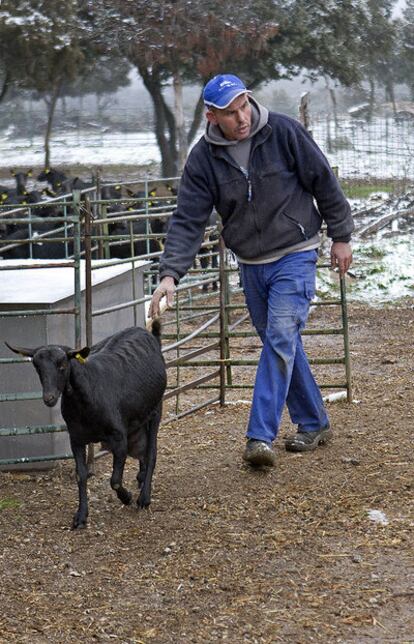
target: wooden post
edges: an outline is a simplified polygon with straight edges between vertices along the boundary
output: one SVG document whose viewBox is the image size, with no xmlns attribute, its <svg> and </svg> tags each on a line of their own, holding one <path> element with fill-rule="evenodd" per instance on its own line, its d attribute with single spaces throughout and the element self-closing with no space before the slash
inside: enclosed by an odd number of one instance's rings
<svg viewBox="0 0 414 644">
<path fill-rule="evenodd" d="M 310 120 L 309 107 L 310 99 L 309 92 L 304 92 L 301 96 L 299 108 L 299 119 L 303 126 L 310 132 Z"/>
</svg>

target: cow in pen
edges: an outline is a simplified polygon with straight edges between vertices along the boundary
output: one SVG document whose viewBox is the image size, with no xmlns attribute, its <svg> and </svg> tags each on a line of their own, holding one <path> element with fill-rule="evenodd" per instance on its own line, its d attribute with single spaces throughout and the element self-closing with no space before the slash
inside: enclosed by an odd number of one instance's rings
<svg viewBox="0 0 414 644">
<path fill-rule="evenodd" d="M 151 332 L 139 327 L 131 327 L 118 332 L 93 346 L 78 350 L 60 345 L 49 345 L 31 349 L 6 345 L 16 353 L 31 357 L 42 384 L 44 404 L 52 408 L 61 397 L 61 412 L 66 423 L 75 460 L 79 494 L 79 507 L 73 519 L 72 529 L 85 528 L 88 514 L 86 444 L 100 442 L 113 453 L 113 468 L 110 484 L 123 504 L 130 504 L 133 495 L 123 486 L 123 473 L 127 455 L 139 459 L 138 485 L 140 492 L 136 503 L 140 509 L 150 505 L 152 478 L 156 462 L 158 429 L 161 417 L 162 399 L 166 385 L 166 371 L 161 349 L 159 321 L 153 321 Z"/>
</svg>

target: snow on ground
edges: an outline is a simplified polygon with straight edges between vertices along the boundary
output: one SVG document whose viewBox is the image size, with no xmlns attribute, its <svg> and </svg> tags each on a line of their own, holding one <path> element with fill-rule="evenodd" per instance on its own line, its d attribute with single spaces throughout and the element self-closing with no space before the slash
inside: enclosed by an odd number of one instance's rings
<svg viewBox="0 0 414 644">
<path fill-rule="evenodd" d="M 327 155 L 331 164 L 339 167 L 340 177 L 362 179 L 370 177 L 414 179 L 414 121 L 406 120 L 397 122 L 389 118 L 377 118 L 370 124 L 365 121 L 352 119 L 343 120 L 337 125 L 331 120 L 317 121 L 312 126 L 312 134 Z M 354 243 L 354 277 L 349 281 L 348 294 L 350 299 L 369 301 L 377 303 L 414 295 L 414 230 L 399 232 L 394 221 L 394 229 L 388 228 L 363 241 L 356 239 Z M 125 164 L 141 166 L 160 161 L 160 153 L 152 132 L 69 131 L 53 136 L 51 144 L 52 165 L 58 167 L 62 164 L 105 165 L 120 165 Z M 44 154 L 42 136 L 33 135 L 30 139 L 18 138 L 12 126 L 5 130 L 0 130 L 0 167 L 28 167 L 42 164 Z M 327 295 L 332 287 L 333 276 L 324 271 L 318 278 L 320 292 Z"/>
<path fill-rule="evenodd" d="M 72 132 L 68 132 L 63 135 L 52 138 L 51 145 L 51 157 L 53 166 L 64 164 L 106 165 L 129 164 L 138 166 L 160 161 L 160 153 L 153 134 L 148 132 L 138 133 L 101 133 L 89 132 L 82 135 Z M 43 140 L 42 136 L 33 136 L 30 140 L 13 136 L 0 132 L 0 167 L 29 166 L 38 166 L 43 164 L 44 155 Z"/>
<path fill-rule="evenodd" d="M 371 240 L 354 240 L 353 245 L 354 260 L 351 269 L 351 276 L 347 281 L 347 299 L 351 301 L 368 302 L 374 305 L 380 305 L 384 303 L 414 296 L 414 250 L 413 246 L 414 234 L 397 236 L 386 238 L 378 232 Z M 329 297 L 337 281 L 336 275 L 324 269 L 318 272 L 318 291 L 322 296 Z"/>
</svg>

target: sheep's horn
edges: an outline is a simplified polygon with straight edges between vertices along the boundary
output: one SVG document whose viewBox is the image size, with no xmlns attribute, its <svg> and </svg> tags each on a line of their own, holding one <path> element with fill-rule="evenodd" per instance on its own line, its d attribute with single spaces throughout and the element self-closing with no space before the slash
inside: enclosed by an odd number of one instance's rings
<svg viewBox="0 0 414 644">
<path fill-rule="evenodd" d="M 15 353 L 20 354 L 27 357 L 33 357 L 34 353 L 35 353 L 35 349 L 32 349 L 20 347 L 13 347 L 5 341 L 6 346 L 12 351 Z"/>
</svg>

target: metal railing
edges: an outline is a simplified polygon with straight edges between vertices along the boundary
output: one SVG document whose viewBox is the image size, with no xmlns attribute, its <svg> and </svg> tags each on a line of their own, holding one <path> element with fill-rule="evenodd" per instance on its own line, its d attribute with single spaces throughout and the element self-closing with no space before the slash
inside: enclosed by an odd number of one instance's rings
<svg viewBox="0 0 414 644">
<path fill-rule="evenodd" d="M 255 357 L 249 359 L 239 356 L 248 341 L 257 342 L 257 335 L 250 323 L 237 278 L 238 270 L 233 257 L 217 239 L 205 237 L 203 259 L 218 257 L 218 267 L 200 265 L 200 256 L 178 288 L 175 307 L 163 316 L 163 351 L 170 381 L 165 395 L 165 422 L 181 418 L 213 403 L 225 404 L 230 394 L 241 389 L 251 389 L 261 347 L 254 345 Z M 160 216 L 170 217 L 175 203 L 171 196 L 151 198 L 148 179 L 138 207 L 136 198 L 105 200 L 99 198 L 99 186 L 93 197 L 78 192 L 55 203 L 64 207 L 65 235 L 48 238 L 65 242 L 67 248 L 73 248 L 73 256 L 64 264 L 74 268 L 75 291 L 73 308 L 51 310 L 46 309 L 5 311 L 0 309 L 0 316 L 70 314 L 74 316 L 76 348 L 81 346 L 82 328 L 85 327 L 87 344 L 93 344 L 94 320 L 108 313 L 130 308 L 134 311 L 134 325 L 137 319 L 136 311 L 148 304 L 155 284 L 156 262 L 161 252 L 163 233 L 151 233 L 151 221 Z M 132 281 L 135 285 L 135 263 L 145 259 L 151 262 L 145 273 L 145 287 L 143 296 L 137 296 L 132 287 L 132 297 L 121 304 L 98 308 L 93 305 L 92 271 L 101 269 L 91 265 L 94 251 L 99 257 L 106 259 L 105 265 L 132 264 Z M 315 307 L 337 306 L 341 312 L 338 326 L 304 330 L 303 336 L 330 335 L 336 336 L 340 339 L 333 356 L 322 358 L 310 358 L 311 364 L 340 366 L 344 373 L 339 380 L 319 384 L 324 389 L 345 389 L 347 401 L 352 399 L 351 371 L 345 281 L 341 278 L 338 297 L 314 302 Z M 0 447 L 2 437 L 29 435 L 65 431 L 65 425 L 42 425 L 25 427 L 5 427 L 0 430 Z M 0 466 L 65 459 L 71 454 L 46 455 L 11 459 L 0 459 Z M 111 235 L 111 225 L 120 221 L 129 226 L 130 222 L 145 221 L 145 232 L 136 235 L 132 225 L 126 234 Z M 41 399 L 41 392 L 0 394 L 0 402 Z M 128 242 L 132 253 L 124 259 L 109 259 L 119 242 Z M 85 268 L 85 305 L 81 309 L 80 266 L 83 257 Z M 28 362 L 28 359 L 4 358 L 0 360 L 0 368 L 14 362 Z M 147 252 L 135 256 L 134 251 L 136 242 L 145 242 Z M 151 252 L 150 243 L 153 239 L 161 243 L 158 252 Z M 52 261 L 42 266 L 32 265 L 31 269 L 62 265 Z M 20 211 L 14 222 L 28 221 L 22 216 Z M 24 243 L 36 242 L 31 233 Z M 107 212 L 111 206 L 119 208 L 116 213 Z M 247 376 L 239 377 L 241 370 L 246 371 Z M 13 219 L 8 216 L 2 219 L 6 223 Z M 35 206 L 30 206 L 31 213 L 36 210 Z M 32 217 L 32 224 L 40 218 Z M 218 290 L 211 290 L 217 284 Z"/>
</svg>

